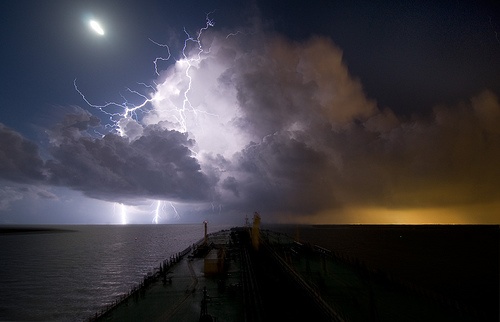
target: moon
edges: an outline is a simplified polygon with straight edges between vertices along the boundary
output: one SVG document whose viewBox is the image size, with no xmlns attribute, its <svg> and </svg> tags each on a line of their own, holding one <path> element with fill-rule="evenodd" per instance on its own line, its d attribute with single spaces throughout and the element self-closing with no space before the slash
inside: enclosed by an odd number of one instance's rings
<svg viewBox="0 0 500 322">
<path fill-rule="evenodd" d="M 94 20 L 90 20 L 89 24 L 92 29 L 93 30 L 98 34 L 101 36 L 103 36 L 105 33 L 103 29 L 100 24 L 96 21 Z"/>
</svg>

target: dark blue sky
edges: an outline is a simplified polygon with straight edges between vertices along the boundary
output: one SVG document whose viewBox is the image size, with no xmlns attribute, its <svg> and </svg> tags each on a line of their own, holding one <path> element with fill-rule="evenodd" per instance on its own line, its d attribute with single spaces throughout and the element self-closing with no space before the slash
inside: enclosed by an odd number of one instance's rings
<svg viewBox="0 0 500 322">
<path fill-rule="evenodd" d="M 456 103 L 486 88 L 500 93 L 500 31 L 498 5 L 486 2 L 454 1 L 439 3 L 412 1 L 385 1 L 381 3 L 368 1 L 260 1 L 250 4 L 245 1 L 211 1 L 200 4 L 181 1 L 32 1 L 21 0 L 1 2 L 1 73 L 2 77 L 1 120 L 8 125 L 25 130 L 27 115 L 29 121 L 34 122 L 45 114 L 47 105 L 81 104 L 79 97 L 73 89 L 73 80 L 77 78 L 86 91 L 101 99 L 111 99 L 120 91 L 136 82 L 148 82 L 154 78 L 151 60 L 165 53 L 147 38 L 170 44 L 175 54 L 184 37 L 183 28 L 193 33 L 204 23 L 205 13 L 215 10 L 213 17 L 217 28 L 232 30 L 261 20 L 264 29 L 281 34 L 298 41 L 317 35 L 330 37 L 342 50 L 350 72 L 361 81 L 368 96 L 398 112 L 406 114 L 427 112 L 437 103 Z M 85 21 L 94 15 L 107 25 L 108 36 L 103 40 L 88 32 Z"/>
<path fill-rule="evenodd" d="M 183 28 L 194 34 L 205 22 L 206 13 L 218 9 L 214 19 L 233 24 L 242 21 L 242 13 L 235 10 L 246 7 L 240 3 L 237 7 L 229 1 L 215 1 L 202 5 L 181 1 L 70 1 L 54 0 L 42 1 L 23 0 L 19 1 L 4 1 L 0 4 L 2 49 L 1 56 L 1 110 L 0 118 L 4 124 L 26 131 L 29 123 L 37 123 L 44 118 L 50 106 L 64 106 L 83 103 L 73 87 L 73 80 L 77 78 L 82 87 L 98 100 L 111 100 L 120 97 L 118 93 L 138 82 L 149 82 L 155 78 L 152 60 L 158 56 L 165 56 L 165 51 L 152 43 L 149 38 L 161 43 L 168 43 L 178 53 L 185 36 Z M 107 34 L 105 38 L 100 38 L 88 31 L 88 20 L 94 17 L 105 24 Z"/>
<path fill-rule="evenodd" d="M 359 77 L 368 95 L 376 100 L 383 106 L 388 106 L 398 112 L 407 114 L 428 111 L 437 103 L 452 103 L 470 96 L 485 88 L 500 92 L 499 31 L 499 5 L 485 2 L 467 1 L 442 1 L 438 2 L 420 1 L 310 1 L 263 1 L 263 13 L 273 24 L 275 30 L 296 39 L 306 39 L 312 35 L 327 35 L 344 51 L 344 58 L 352 74 Z"/>
<path fill-rule="evenodd" d="M 494 182 L 500 175 L 495 162 L 500 161 L 498 99 L 500 92 L 500 8 L 495 2 L 361 1 L 204 1 L 115 1 L 18 0 L 0 2 L 0 163 L 0 222 L 114 222 L 110 217 L 87 217 L 81 213 L 65 220 L 64 213 L 73 204 L 92 203 L 92 209 L 122 203 L 137 208 L 160 200 L 173 209 L 174 205 L 197 218 L 207 209 L 220 213 L 252 213 L 257 210 L 298 221 L 335 222 L 391 222 L 399 218 L 393 214 L 370 220 L 345 209 L 408 209 L 408 215 L 399 221 L 426 221 L 433 215 L 418 219 L 409 209 L 461 209 L 460 215 L 447 213 L 442 221 L 491 222 L 491 206 L 500 196 Z M 75 78 L 79 88 L 92 103 L 100 105 L 113 101 L 139 104 L 143 98 L 126 92 L 128 87 L 147 96 L 153 93 L 141 83 L 156 87 L 157 96 L 170 98 L 114 125 L 116 130 L 104 134 L 109 116 L 88 106 L 73 86 Z M 202 39 L 215 50 L 204 52 L 203 63 L 183 72 L 181 49 L 188 34 L 195 38 L 209 12 L 214 24 Z M 202 131 L 186 128 L 184 112 L 172 118 L 162 113 L 182 103 L 174 90 L 186 91 L 187 74 L 195 83 L 188 90 L 194 122 Z M 149 40 L 168 45 L 173 58 L 160 64 L 161 77 L 154 73 L 153 59 L 167 56 L 167 51 Z M 474 205 L 483 205 L 485 216 L 474 220 L 463 214 Z M 100 20 L 107 34 L 101 38 L 87 26 L 90 19 Z M 38 205 L 55 215 L 36 214 Z M 149 218 L 150 210 L 135 210 Z"/>
</svg>

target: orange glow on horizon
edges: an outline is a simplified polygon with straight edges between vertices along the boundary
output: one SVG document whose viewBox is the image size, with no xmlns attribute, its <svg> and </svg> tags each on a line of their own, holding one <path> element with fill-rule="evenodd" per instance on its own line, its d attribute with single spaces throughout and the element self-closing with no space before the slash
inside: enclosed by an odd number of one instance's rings
<svg viewBox="0 0 500 322">
<path fill-rule="evenodd" d="M 341 209 L 335 209 L 308 216 L 292 216 L 282 215 L 277 217 L 279 222 L 284 223 L 311 224 L 418 224 L 500 224 L 500 201 L 486 204 L 451 207 L 430 207 L 399 209 L 394 209 L 379 207 L 348 207 Z"/>
</svg>

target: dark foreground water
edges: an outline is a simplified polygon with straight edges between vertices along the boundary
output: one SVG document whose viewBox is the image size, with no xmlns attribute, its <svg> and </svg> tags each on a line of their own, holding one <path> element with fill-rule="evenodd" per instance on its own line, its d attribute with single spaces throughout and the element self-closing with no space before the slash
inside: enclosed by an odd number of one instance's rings
<svg viewBox="0 0 500 322">
<path fill-rule="evenodd" d="M 270 226 L 269 228 L 283 232 L 296 239 L 324 247 L 348 258 L 355 262 L 359 261 L 370 269 L 380 270 L 414 289 L 441 294 L 450 299 L 484 313 L 494 321 L 498 321 L 499 305 L 499 255 L 500 231 L 498 225 L 319 225 L 317 226 Z"/>
<path fill-rule="evenodd" d="M 83 321 L 127 291 L 142 280 L 143 276 L 159 265 L 164 260 L 202 238 L 204 233 L 203 224 L 196 225 L 144 225 L 110 226 L 64 226 L 30 229 L 25 227 L 15 230 L 0 227 L 0 321 L 10 320 L 65 321 Z M 214 226 L 209 229 L 213 231 L 222 228 Z"/>
<path fill-rule="evenodd" d="M 143 276 L 166 259 L 203 237 L 203 224 L 193 225 L 139 225 L 117 226 L 58 226 L 56 230 L 7 230 L 0 228 L 0 321 L 9 320 L 82 321 L 112 302 L 142 280 Z M 487 316 L 498 315 L 499 289 L 499 226 L 407 226 L 401 225 L 381 226 L 344 225 L 324 226 L 274 226 L 262 227 L 281 231 L 301 241 L 319 245 L 351 258 L 356 258 L 370 267 L 388 272 L 392 276 L 419 287 L 435 291 L 487 312 Z M 210 232 L 229 227 L 211 226 Z"/>
</svg>

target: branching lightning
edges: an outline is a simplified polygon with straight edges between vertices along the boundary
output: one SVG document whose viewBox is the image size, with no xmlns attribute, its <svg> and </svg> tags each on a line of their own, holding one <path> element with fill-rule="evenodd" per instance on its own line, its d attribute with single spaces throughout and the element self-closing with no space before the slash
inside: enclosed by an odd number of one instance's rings
<svg viewBox="0 0 500 322">
<path fill-rule="evenodd" d="M 183 29 L 186 36 L 182 50 L 181 58 L 174 63 L 185 70 L 183 73 L 187 84 L 184 89 L 177 88 L 173 92 L 177 94 L 182 100 L 181 106 L 176 106 L 173 103 L 172 116 L 182 131 L 188 132 L 187 113 L 192 113 L 196 118 L 199 112 L 214 117 L 218 117 L 217 115 L 201 110 L 195 108 L 191 103 L 189 97 L 192 87 L 192 80 L 191 70 L 200 63 L 204 55 L 210 53 L 210 48 L 207 49 L 203 47 L 201 39 L 204 32 L 214 26 L 214 21 L 209 17 L 213 12 L 206 14 L 206 21 L 205 26 L 199 29 L 195 36 L 191 36 L 185 28 Z M 105 124 L 105 127 L 121 136 L 126 137 L 126 134 L 120 126 L 120 120 L 125 119 L 132 119 L 139 121 L 137 112 L 146 113 L 151 111 L 153 102 L 162 100 L 158 93 L 158 84 L 150 85 L 143 83 L 138 83 L 147 89 L 151 90 L 151 94 L 146 95 L 136 90 L 126 88 L 127 93 L 139 100 L 139 104 L 133 104 L 122 94 L 123 103 L 113 102 L 107 102 L 103 104 L 98 104 L 92 103 L 78 87 L 76 78 L 74 81 L 74 87 L 87 105 L 98 110 L 109 117 L 109 124 Z M 156 57 L 153 61 L 155 75 L 159 76 L 160 74 L 158 63 L 168 61 L 172 56 L 168 45 L 160 43 L 149 38 L 152 43 L 167 50 L 167 57 Z M 156 224 L 161 220 L 160 214 L 166 212 L 166 202 L 158 199 L 154 210 L 152 222 Z M 119 207 L 121 218 L 121 223 L 126 225 L 127 221 L 126 205 L 120 203 L 115 203 L 115 207 Z M 179 213 L 171 201 L 170 205 L 173 210 L 175 219 L 180 218 Z"/>
<path fill-rule="evenodd" d="M 154 98 L 148 98 L 143 94 L 142 94 L 137 91 L 126 88 L 129 93 L 136 95 L 144 100 L 141 103 L 137 105 L 129 103 L 127 99 L 122 95 L 121 95 L 124 100 L 122 104 L 114 102 L 106 102 L 105 104 L 99 105 L 91 103 L 86 97 L 79 89 L 77 85 L 77 81 L 75 78 L 74 82 L 74 86 L 75 90 L 79 93 L 83 100 L 91 107 L 97 109 L 101 112 L 108 116 L 111 123 L 107 125 L 119 132 L 118 121 L 123 118 L 129 118 L 136 117 L 137 111 L 145 107 L 148 103 L 152 102 Z M 122 112 L 110 112 L 106 109 L 111 107 L 116 107 L 122 110 Z"/>
<path fill-rule="evenodd" d="M 221 204 L 217 205 L 214 205 L 216 204 L 212 202 L 211 204 L 212 208 L 212 210 L 214 213 L 217 209 L 218 207 L 218 210 L 219 214 L 220 214 L 222 210 L 222 206 Z"/>
<path fill-rule="evenodd" d="M 166 48 L 168 55 L 167 57 L 156 57 L 153 62 L 156 75 L 160 75 L 158 71 L 158 61 L 167 61 L 170 59 L 171 55 L 169 46 L 164 44 L 161 44 L 149 38 L 150 41 L 156 45 L 160 47 Z"/>
<path fill-rule="evenodd" d="M 202 45 L 201 39 L 203 32 L 214 26 L 214 22 L 210 17 L 211 12 L 206 15 L 206 26 L 198 30 L 196 37 L 192 37 L 185 28 L 184 31 L 186 37 L 182 51 L 182 59 L 176 62 L 186 65 L 184 74 L 187 80 L 187 88 L 183 91 L 178 93 L 183 96 L 182 106 L 176 108 L 174 117 L 179 124 L 183 132 L 187 132 L 188 128 L 186 118 L 186 111 L 188 110 L 196 116 L 199 112 L 216 117 L 218 116 L 213 114 L 194 108 L 189 99 L 189 94 L 191 90 L 192 86 L 191 68 L 202 60 L 202 55 L 210 53 L 210 50 L 205 50 Z M 98 110 L 108 116 L 111 123 L 109 126 L 120 133 L 118 121 L 123 118 L 137 118 L 136 112 L 140 110 L 147 113 L 147 110 L 143 110 L 148 104 L 155 101 L 157 92 L 157 86 L 148 85 L 144 83 L 138 83 L 152 90 L 151 98 L 137 91 L 126 87 L 127 92 L 137 97 L 142 101 L 138 104 L 131 104 L 122 94 L 123 103 L 111 102 L 107 102 L 103 104 L 95 104 L 90 102 L 77 85 L 77 81 L 75 78 L 74 83 L 74 88 L 80 95 L 87 105 Z M 156 57 L 153 62 L 155 74 L 159 76 L 158 65 L 158 61 L 168 61 L 171 57 L 170 49 L 168 45 L 161 44 L 151 39 L 148 39 L 153 43 L 159 46 L 167 49 L 168 57 Z M 188 52 L 189 43 L 193 43 L 197 50 L 196 55 L 190 55 Z M 108 108 L 117 107 L 121 112 L 110 112 Z"/>
<path fill-rule="evenodd" d="M 197 32 L 196 38 L 192 37 L 184 27 L 184 32 L 187 36 L 184 42 L 182 53 L 183 58 L 180 62 L 187 64 L 185 71 L 185 75 L 188 82 L 187 88 L 183 91 L 183 97 L 182 106 L 177 111 L 180 117 L 179 122 L 184 132 L 188 131 L 186 120 L 186 113 L 187 107 L 196 116 L 198 112 L 200 112 L 214 116 L 216 115 L 195 109 L 191 103 L 188 96 L 192 87 L 192 78 L 190 72 L 193 65 L 199 63 L 202 59 L 202 54 L 209 54 L 211 49 L 205 50 L 202 45 L 201 39 L 203 32 L 214 26 L 214 21 L 210 17 L 211 12 L 206 15 L 206 25 Z M 197 46 L 197 53 L 190 58 L 188 52 L 188 44 L 193 42 L 196 48 Z"/>
<path fill-rule="evenodd" d="M 157 200 L 155 203 L 155 207 L 153 211 L 154 217 L 153 215 L 152 223 L 157 224 L 159 223 L 161 219 L 162 219 L 161 214 L 165 214 L 167 213 L 167 209 L 166 208 L 167 204 L 165 201 L 161 200 Z M 171 207 L 173 211 L 173 218 L 175 219 L 179 219 L 180 217 L 179 213 L 171 201 L 169 204 Z"/>
<path fill-rule="evenodd" d="M 176 208 L 175 207 L 172 202 L 170 202 L 170 206 L 171 206 L 175 214 L 174 217 L 175 219 L 179 219 L 180 217 L 179 213 L 178 213 Z"/>
<path fill-rule="evenodd" d="M 152 221 L 154 224 L 158 224 L 158 223 L 161 218 L 160 213 L 165 211 L 165 204 L 163 201 L 159 200 L 157 200 L 156 203 L 156 207 L 154 211 L 154 216 Z"/>
</svg>

